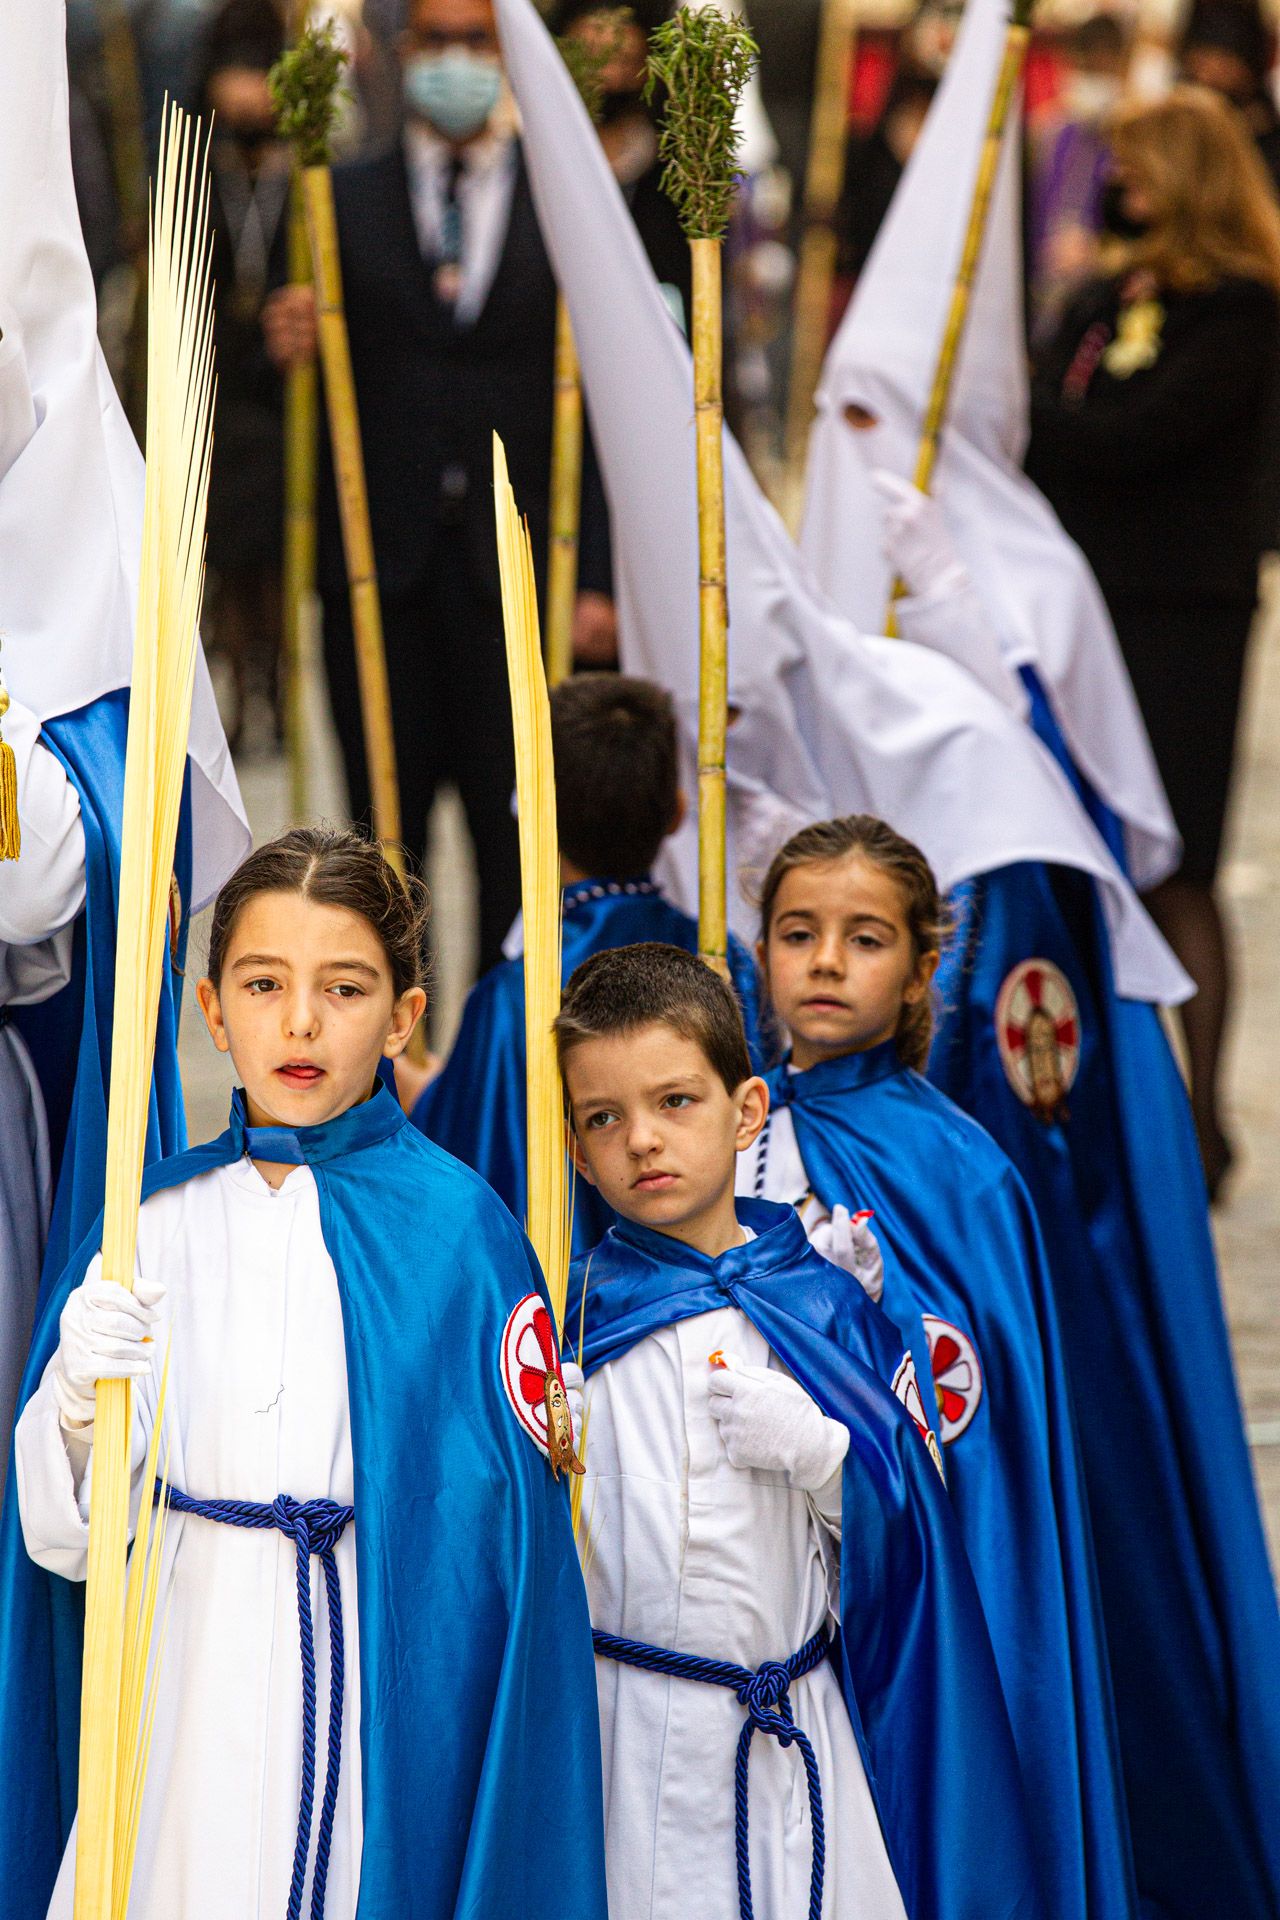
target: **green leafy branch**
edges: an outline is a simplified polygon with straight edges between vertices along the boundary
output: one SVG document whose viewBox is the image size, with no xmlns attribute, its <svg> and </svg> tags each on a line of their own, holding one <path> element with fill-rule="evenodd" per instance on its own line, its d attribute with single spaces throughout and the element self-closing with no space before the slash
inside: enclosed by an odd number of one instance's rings
<svg viewBox="0 0 1280 1920">
<path fill-rule="evenodd" d="M 294 146 L 300 166 L 329 164 L 330 138 L 340 110 L 340 83 L 349 55 L 336 44 L 332 22 L 320 26 L 304 28 L 294 46 L 286 51 L 271 69 L 268 82 L 276 111 L 278 132 Z"/>
<path fill-rule="evenodd" d="M 652 100 L 659 86 L 667 91 L 667 107 L 660 135 L 660 153 L 665 165 L 662 185 L 675 204 L 688 239 L 723 239 L 729 219 L 737 173 L 736 107 L 758 58 L 758 45 L 739 20 L 726 17 L 713 5 L 682 8 L 656 31 L 651 40 L 645 98 Z"/>
<path fill-rule="evenodd" d="M 592 30 L 590 37 L 571 32 L 559 38 L 557 46 L 593 122 L 599 125 L 603 104 L 603 76 L 607 67 L 624 48 L 626 29 L 635 22 L 632 7 L 603 5 L 585 17 Z"/>
</svg>

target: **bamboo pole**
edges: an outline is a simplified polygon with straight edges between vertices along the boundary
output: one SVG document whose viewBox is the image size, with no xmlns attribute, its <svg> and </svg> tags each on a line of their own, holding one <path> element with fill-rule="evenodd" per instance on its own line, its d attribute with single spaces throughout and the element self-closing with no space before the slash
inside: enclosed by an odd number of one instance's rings
<svg viewBox="0 0 1280 1920">
<path fill-rule="evenodd" d="M 548 684 L 553 688 L 571 675 L 573 668 L 573 621 L 577 594 L 583 439 L 583 407 L 580 372 L 569 312 L 562 294 L 557 301 L 551 487 L 551 531 L 548 563 L 546 663 Z"/>
<path fill-rule="evenodd" d="M 308 616 L 315 587 L 318 393 L 316 364 L 310 362 L 291 368 L 286 377 L 284 397 L 285 487 L 283 565 L 282 569 L 285 730 L 291 817 L 295 822 L 307 819 L 309 808 L 306 742 L 302 711 L 304 646 L 303 623 Z M 294 285 L 310 285 L 310 253 L 300 177 L 295 169 L 290 198 L 288 244 L 289 281 Z"/>
<path fill-rule="evenodd" d="M 305 27 L 274 67 L 270 77 L 280 133 L 295 145 L 315 292 L 318 344 L 344 547 L 374 830 L 393 869 L 403 873 L 398 782 L 388 678 L 358 412 L 343 298 L 339 248 L 329 158 L 329 139 L 338 110 L 337 93 L 347 55 L 336 45 L 332 25 Z"/>
<path fill-rule="evenodd" d="M 838 249 L 836 221 L 844 183 L 847 146 L 849 77 L 857 41 L 857 0 L 823 0 L 805 188 L 795 301 L 786 431 L 786 459 L 793 470 L 799 470 L 812 417 L 814 397 L 825 352 Z"/>
<path fill-rule="evenodd" d="M 657 31 L 651 43 L 648 89 L 664 85 L 669 100 L 659 145 L 666 164 L 662 185 L 675 202 L 690 244 L 693 276 L 692 331 L 699 560 L 699 731 L 698 736 L 699 956 L 727 979 L 726 743 L 728 720 L 728 625 L 722 398 L 722 247 L 736 184 L 737 136 L 735 118 L 738 100 L 758 57 L 758 48 L 739 20 L 721 14 L 713 3 L 682 8 Z"/>
<path fill-rule="evenodd" d="M 690 241 L 693 276 L 693 344 L 697 478 L 699 510 L 699 731 L 698 736 L 699 954 L 727 979 L 726 760 L 728 693 L 728 618 L 723 458 L 722 331 L 722 265 L 720 240 L 702 237 Z"/>
<path fill-rule="evenodd" d="M 1016 96 L 1030 38 L 1029 5 L 1022 1 L 1009 25 L 978 165 L 968 222 L 924 419 L 913 476 L 914 484 L 924 493 L 930 492 L 955 370 L 964 335 L 1009 113 Z M 899 577 L 893 583 L 885 624 L 886 635 L 896 637 L 895 603 L 906 591 Z"/>
<path fill-rule="evenodd" d="M 318 337 L 348 579 L 374 829 L 392 866 L 402 872 L 399 795 L 389 687 L 355 388 L 344 309 L 331 171 L 326 164 L 304 167 L 301 176 L 315 282 Z"/>
</svg>

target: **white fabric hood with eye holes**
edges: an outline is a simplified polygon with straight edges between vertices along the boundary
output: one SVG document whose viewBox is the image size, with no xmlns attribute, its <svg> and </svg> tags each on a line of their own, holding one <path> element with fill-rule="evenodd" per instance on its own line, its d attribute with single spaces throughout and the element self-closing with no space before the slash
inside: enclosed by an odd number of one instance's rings
<svg viewBox="0 0 1280 1920">
<path fill-rule="evenodd" d="M 1171 1002 L 1184 997 L 1189 984 L 1079 806 L 1062 772 L 1034 736 L 967 672 L 931 648 L 864 636 L 822 593 L 756 483 L 736 442 L 725 436 L 730 612 L 731 875 L 761 864 L 796 824 L 862 809 L 886 818 L 925 849 L 944 887 L 1021 859 L 1059 862 L 1092 874 L 1101 886 L 1122 993 Z M 585 110 L 532 0 L 496 0 L 505 64 L 523 119 L 525 152 L 542 229 L 569 305 L 612 516 L 623 667 L 671 688 L 678 707 L 688 774 L 696 732 L 698 653 L 696 496 L 691 364 Z M 691 824 L 675 837 L 668 875 L 674 897 L 691 910 L 696 900 L 696 841 Z M 741 934 L 752 937 L 753 917 L 731 884 L 731 913 Z"/>
<path fill-rule="evenodd" d="M 95 292 L 81 232 L 71 172 L 64 9 L 61 0 L 14 0 L 0 8 L 0 69 L 5 97 L 0 119 L 0 658 L 12 695 L 43 721 L 73 711 L 130 682 L 144 487 L 144 465 L 97 344 Z M 189 750 L 193 777 L 193 909 L 207 900 L 248 850 L 251 838 L 203 655 L 197 667 Z"/>
<path fill-rule="evenodd" d="M 1020 114 L 1012 112 L 1007 125 L 966 329 L 959 353 L 933 491 L 1008 664 L 1034 666 L 1075 764 L 1123 824 L 1130 871 L 1140 889 L 1155 885 L 1179 864 L 1180 843 L 1105 603 L 1084 557 L 1022 468 L 1029 413 L 1020 235 Z M 878 467 L 910 480 L 965 233 L 976 171 L 1006 34 L 1008 0 L 969 0 L 947 71 L 825 362 L 809 452 L 801 546 L 825 590 L 862 627 L 882 624 L 892 581 L 880 540 L 885 504 L 869 476 Z M 850 405 L 866 410 L 878 424 L 855 428 L 845 416 Z"/>
</svg>

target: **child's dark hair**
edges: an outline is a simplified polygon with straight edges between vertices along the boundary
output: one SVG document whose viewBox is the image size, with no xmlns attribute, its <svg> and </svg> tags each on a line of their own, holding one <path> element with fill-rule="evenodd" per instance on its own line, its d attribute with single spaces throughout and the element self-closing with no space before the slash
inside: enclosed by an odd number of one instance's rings
<svg viewBox="0 0 1280 1920">
<path fill-rule="evenodd" d="M 926 953 L 943 951 L 952 927 L 952 916 L 928 861 L 920 849 L 874 815 L 858 814 L 809 825 L 790 838 L 772 859 L 760 891 L 761 941 L 767 944 L 780 886 L 786 874 L 803 865 L 832 863 L 857 853 L 899 882 L 915 963 Z M 932 993 L 925 993 L 916 1003 L 903 1005 L 896 1036 L 898 1055 L 903 1064 L 922 1072 L 927 1063 L 934 1030 L 935 1011 Z"/>
<path fill-rule="evenodd" d="M 250 853 L 219 892 L 213 910 L 207 962 L 209 976 L 218 987 L 228 946 L 239 914 L 254 897 L 271 892 L 295 894 L 316 903 L 345 909 L 366 918 L 383 946 L 390 967 L 395 998 L 426 982 L 425 930 L 430 910 L 426 886 L 416 875 L 400 879 L 375 841 L 353 829 L 308 826 L 294 828 Z"/>
<path fill-rule="evenodd" d="M 561 1068 L 574 1048 L 588 1040 L 623 1035 L 650 1024 L 661 1024 L 698 1045 L 730 1094 L 753 1074 L 741 1013 L 732 987 L 692 953 L 669 945 L 651 942 L 599 952 L 582 963 L 571 976 L 554 1026 Z"/>
<path fill-rule="evenodd" d="M 577 674 L 557 685 L 550 698 L 560 847 L 567 860 L 594 878 L 626 880 L 647 875 L 662 842 L 675 825 L 679 791 L 677 729 L 670 694 L 647 681 L 604 672 Z"/>
</svg>

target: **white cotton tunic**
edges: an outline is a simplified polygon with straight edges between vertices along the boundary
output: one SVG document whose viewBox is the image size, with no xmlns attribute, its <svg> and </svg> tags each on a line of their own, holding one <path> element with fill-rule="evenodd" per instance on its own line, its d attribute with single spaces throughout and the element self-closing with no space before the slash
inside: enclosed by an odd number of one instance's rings
<svg viewBox="0 0 1280 1920">
<path fill-rule="evenodd" d="M 721 1348 L 750 1363 L 779 1365 L 762 1337 L 739 1310 L 727 1306 L 658 1330 L 588 1381 L 585 1569 L 594 1626 L 657 1646 L 754 1667 L 792 1655 L 828 1620 L 838 1561 L 839 1477 L 815 1500 L 791 1489 L 783 1475 L 731 1467 L 710 1409 L 708 1356 Z M 606 1808 L 606 1854 L 610 1920 L 738 1920 L 734 1817 L 734 1762 L 744 1712 L 732 1691 L 597 1660 Z M 813 1743 L 821 1774 L 827 1845 L 823 1913 L 827 1920 L 904 1920 L 904 1911 L 835 1672 L 825 1664 L 790 1689 L 795 1718 Z M 805 1920 L 810 1889 L 811 1831 L 806 1777 L 800 1754 L 756 1732 L 750 1759 L 750 1847 L 756 1920 Z"/>
<path fill-rule="evenodd" d="M 135 1459 L 153 1422 L 156 1383 L 167 1340 L 172 1340 L 166 1416 L 172 1483 L 193 1497 L 270 1502 L 279 1494 L 353 1502 L 353 1471 L 344 1333 L 335 1271 L 322 1237 L 316 1182 L 309 1168 L 293 1168 L 277 1193 L 243 1160 L 152 1197 L 140 1212 L 139 1271 L 167 1285 L 153 1376 L 135 1396 Z M 168 1618 L 129 1920 L 279 1920 L 286 1908 L 297 1828 L 301 1761 L 301 1685 L 295 1549 L 280 1533 L 242 1530 L 174 1513 L 169 1517 L 162 1600 Z M 74 1580 L 85 1578 L 89 1474 L 77 1490 L 47 1372 L 18 1426 L 16 1468 L 27 1551 L 44 1567 Z M 358 1892 L 362 1831 L 359 1738 L 359 1662 L 354 1527 L 348 1527 L 336 1549 L 346 1633 L 341 1781 L 328 1879 L 326 1920 L 353 1920 Z M 330 1637 L 320 1561 L 311 1560 L 318 1685 L 317 1777 L 313 1851 L 327 1755 Z M 73 1834 L 48 1913 L 59 1920 L 72 1913 Z M 310 1908 L 310 1864 L 303 1910 Z"/>
<path fill-rule="evenodd" d="M 51 1200 L 49 1148 L 43 1099 L 31 1060 L 15 1028 L 4 1020 L 7 1008 L 46 1001 L 70 979 L 73 925 L 85 900 L 85 851 L 78 797 L 60 761 L 39 740 L 39 722 L 15 701 L 3 718 L 2 733 L 15 755 L 22 848 L 17 862 L 0 862 L 0 1437 L 0 1492 L 7 1471 L 8 1441 L 29 1346 Z"/>
</svg>

